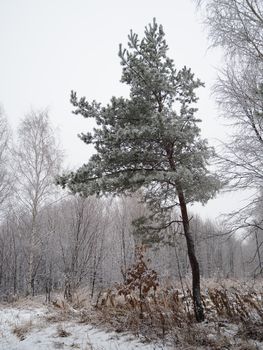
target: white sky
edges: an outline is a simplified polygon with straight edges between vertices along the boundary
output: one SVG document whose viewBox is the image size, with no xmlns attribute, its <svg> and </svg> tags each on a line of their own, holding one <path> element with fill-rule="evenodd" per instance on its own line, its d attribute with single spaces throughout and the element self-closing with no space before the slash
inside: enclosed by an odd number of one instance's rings
<svg viewBox="0 0 263 350">
<path fill-rule="evenodd" d="M 78 116 L 71 114 L 72 107 L 69 102 L 70 91 L 75 90 L 79 96 L 86 96 L 88 100 L 96 100 L 105 103 L 113 96 L 128 95 L 127 87 L 120 83 L 121 69 L 118 56 L 119 42 L 126 46 L 128 32 L 132 29 L 142 36 L 144 28 L 155 17 L 164 27 L 168 44 L 170 48 L 169 56 L 174 59 L 176 66 L 180 68 L 185 65 L 191 67 L 196 76 L 206 83 L 206 88 L 200 88 L 199 115 L 203 121 L 201 126 L 203 134 L 213 145 L 216 138 L 222 139 L 228 130 L 222 127 L 223 120 L 218 119 L 218 112 L 210 91 L 216 77 L 216 69 L 221 63 L 220 52 L 213 49 L 208 50 L 209 45 L 203 25 L 192 0 L 135 0 L 131 1 L 111 0 L 0 0 L 0 102 L 12 128 L 16 128 L 21 118 L 32 109 L 48 108 L 52 124 L 60 130 L 61 143 L 66 152 L 66 165 L 71 168 L 75 168 L 88 160 L 91 151 L 76 135 L 87 130 L 91 127 L 90 121 Z M 240 197 L 235 195 L 228 195 L 209 202 L 207 207 L 195 206 L 202 216 L 209 216 L 213 218 L 219 214 L 234 209 Z"/>
</svg>

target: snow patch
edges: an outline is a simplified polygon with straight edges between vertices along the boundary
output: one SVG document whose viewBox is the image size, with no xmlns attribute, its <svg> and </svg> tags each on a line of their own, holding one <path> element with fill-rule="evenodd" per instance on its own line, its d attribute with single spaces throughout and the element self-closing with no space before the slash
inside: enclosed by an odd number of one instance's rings
<svg viewBox="0 0 263 350">
<path fill-rule="evenodd" d="M 43 350 L 56 349 L 111 350 L 142 350 L 165 349 L 162 346 L 153 344 L 143 344 L 130 335 L 122 335 L 112 332 L 106 332 L 97 328 L 88 325 L 78 324 L 71 321 L 48 323 L 45 318 L 49 313 L 48 309 L 43 307 L 39 309 L 27 309 L 5 308 L 0 310 L 0 350 Z M 25 333 L 21 340 L 13 331 L 20 327 L 23 329 L 25 325 Z M 59 334 L 59 329 L 63 329 L 68 336 L 62 338 Z"/>
</svg>

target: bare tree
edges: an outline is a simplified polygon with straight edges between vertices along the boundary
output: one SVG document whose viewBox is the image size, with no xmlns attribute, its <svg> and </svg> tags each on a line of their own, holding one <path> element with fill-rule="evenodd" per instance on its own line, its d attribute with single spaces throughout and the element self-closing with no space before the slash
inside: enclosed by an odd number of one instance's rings
<svg viewBox="0 0 263 350">
<path fill-rule="evenodd" d="M 224 47 L 226 55 L 232 59 L 239 60 L 250 64 L 253 62 L 260 62 L 263 58 L 263 43 L 262 39 L 263 31 L 263 5 L 261 0 L 204 0 L 203 3 L 206 9 L 206 20 L 209 30 L 209 36 L 214 46 Z"/>
<path fill-rule="evenodd" d="M 229 68 L 225 71 L 224 76 L 219 79 L 216 88 L 216 92 L 218 97 L 218 101 L 232 125 L 232 130 L 231 141 L 224 145 L 224 153 L 220 158 L 222 161 L 223 169 L 227 179 L 231 184 L 232 188 L 241 189 L 248 188 L 257 189 L 262 186 L 263 178 L 263 163 L 262 159 L 263 147 L 263 78 L 262 71 L 257 71 L 254 67 L 250 67 L 242 72 Z"/>
<path fill-rule="evenodd" d="M 255 210 L 255 203 L 262 201 L 263 171 L 263 163 L 262 159 L 263 151 L 263 4 L 262 0 L 200 0 L 198 5 L 205 9 L 206 20 L 212 45 L 224 49 L 225 57 L 225 66 L 220 72 L 215 88 L 217 100 L 222 109 L 223 113 L 231 128 L 231 138 L 224 144 L 219 158 L 221 170 L 230 190 L 250 189 L 255 193 L 243 208 L 239 208 L 228 217 L 228 230 L 230 234 L 238 230 L 251 234 L 255 237 L 253 228 L 259 225 L 262 219 L 262 213 L 260 219 Z"/>
<path fill-rule="evenodd" d="M 13 152 L 15 162 L 15 166 L 14 170 L 16 178 L 17 189 L 16 193 L 18 201 L 23 204 L 24 209 L 29 217 L 28 238 L 28 256 L 27 293 L 34 294 L 34 284 L 36 272 L 40 261 L 38 255 L 40 247 L 40 242 L 38 234 L 38 218 L 41 207 L 49 201 L 55 190 L 54 181 L 54 177 L 59 171 L 62 159 L 62 154 L 58 147 L 54 132 L 50 125 L 48 114 L 46 111 L 38 112 L 33 111 L 22 120 L 18 131 L 19 141 Z"/>
<path fill-rule="evenodd" d="M 10 154 L 9 149 L 9 144 L 11 136 L 7 121 L 4 117 L 0 107 L 0 214 L 3 210 L 3 206 L 7 199 L 10 195 L 12 191 L 12 184 L 11 175 L 9 171 L 9 166 L 8 166 Z"/>
<path fill-rule="evenodd" d="M 252 251 L 251 257 L 248 261 L 252 269 L 252 273 L 255 278 L 263 273 L 263 218 L 262 214 L 263 204 L 263 189 L 261 189 L 261 193 L 253 204 L 252 211 L 251 215 L 247 219 L 245 222 L 247 226 L 247 236 L 249 236 L 248 243 Z"/>
<path fill-rule="evenodd" d="M 133 221 L 142 215 L 143 212 L 146 211 L 145 207 L 146 206 L 139 202 L 138 194 L 129 197 L 121 196 L 116 200 L 113 208 L 114 214 L 112 218 L 113 224 L 113 229 L 116 235 L 114 239 L 119 247 L 120 253 L 118 254 L 121 273 L 123 278 L 124 282 L 126 281 L 126 273 L 129 266 L 134 263 L 135 253 L 135 245 L 140 242 L 134 242 L 139 238 L 134 236 L 135 230 L 132 224 Z"/>
<path fill-rule="evenodd" d="M 220 158 L 224 160 L 225 172 L 231 185 L 239 189 L 250 187 L 258 188 L 262 186 L 263 175 L 261 155 L 263 151 L 263 121 L 262 117 L 263 109 L 263 2 L 259 0 L 204 0 L 199 2 L 204 6 L 206 17 L 205 21 L 209 31 L 209 36 L 213 46 L 218 46 L 224 49 L 225 57 L 225 66 L 220 73 L 215 88 L 217 100 L 222 109 L 224 115 L 232 128 L 231 139 L 225 146 L 225 154 Z"/>
<path fill-rule="evenodd" d="M 104 218 L 102 202 L 95 198 L 72 197 L 60 205 L 60 215 L 59 222 L 57 226 L 57 231 L 59 248 L 61 259 L 61 270 L 64 276 L 64 297 L 70 300 L 75 290 L 79 287 L 83 285 L 91 284 L 91 289 L 94 289 L 97 276 L 97 268 L 100 262 L 104 230 Z"/>
</svg>

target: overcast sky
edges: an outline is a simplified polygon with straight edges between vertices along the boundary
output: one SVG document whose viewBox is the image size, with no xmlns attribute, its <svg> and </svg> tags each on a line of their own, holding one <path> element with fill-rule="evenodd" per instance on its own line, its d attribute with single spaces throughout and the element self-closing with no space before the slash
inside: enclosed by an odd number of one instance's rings
<svg viewBox="0 0 263 350">
<path fill-rule="evenodd" d="M 219 113 L 210 91 L 216 77 L 216 68 L 221 66 L 221 53 L 217 50 L 208 49 L 209 45 L 206 32 L 192 0 L 139 0 L 127 1 L 113 0 L 0 0 L 0 102 L 13 129 L 18 125 L 20 119 L 32 109 L 48 109 L 53 126 L 58 127 L 62 146 L 66 150 L 66 167 L 75 168 L 87 161 L 90 155 L 90 149 L 76 137 L 78 133 L 87 131 L 91 126 L 90 121 L 71 114 L 72 107 L 69 102 L 70 91 L 75 90 L 79 96 L 86 96 L 88 100 L 96 100 L 106 104 L 112 96 L 128 95 L 127 87 L 120 83 L 121 69 L 118 54 L 119 42 L 125 46 L 130 29 L 142 36 L 145 27 L 155 16 L 158 23 L 163 25 L 170 51 L 169 56 L 174 59 L 176 67 L 180 68 L 185 65 L 192 68 L 193 72 L 206 84 L 206 88 L 200 88 L 199 94 L 198 113 L 203 122 L 201 126 L 204 137 L 209 139 L 210 144 L 215 144 L 215 138 L 223 139 L 228 130 L 222 126 L 223 120 L 218 118 Z M 219 214 L 234 209 L 238 197 L 232 195 L 212 201 L 204 208 L 196 207 L 202 216 L 209 216 L 213 218 Z"/>
</svg>

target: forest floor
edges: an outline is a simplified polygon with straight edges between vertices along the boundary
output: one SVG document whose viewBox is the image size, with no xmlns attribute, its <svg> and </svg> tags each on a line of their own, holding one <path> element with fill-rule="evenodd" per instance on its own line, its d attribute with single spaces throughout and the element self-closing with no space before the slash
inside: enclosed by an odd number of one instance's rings
<svg viewBox="0 0 263 350">
<path fill-rule="evenodd" d="M 206 321 L 196 324 L 191 315 L 184 313 L 185 303 L 175 289 L 168 298 L 166 291 L 164 299 L 159 296 L 154 303 L 149 302 L 141 318 L 138 305 L 128 306 L 122 303 L 118 297 L 113 298 L 114 293 L 108 293 L 108 300 L 102 302 L 102 298 L 93 306 L 84 295 L 83 291 L 76 296 L 72 303 L 66 303 L 60 295 L 53 295 L 51 304 L 44 303 L 44 296 L 38 296 L 33 298 L 21 299 L 12 303 L 0 303 L 0 350 L 36 350 L 70 349 L 93 350 L 162 350 L 263 350 L 263 313 L 262 282 L 257 288 L 253 287 L 253 291 L 244 285 L 232 286 L 227 285 L 208 288 L 203 296 L 203 302 L 205 306 Z M 173 304 L 168 303 L 172 300 Z"/>
</svg>

